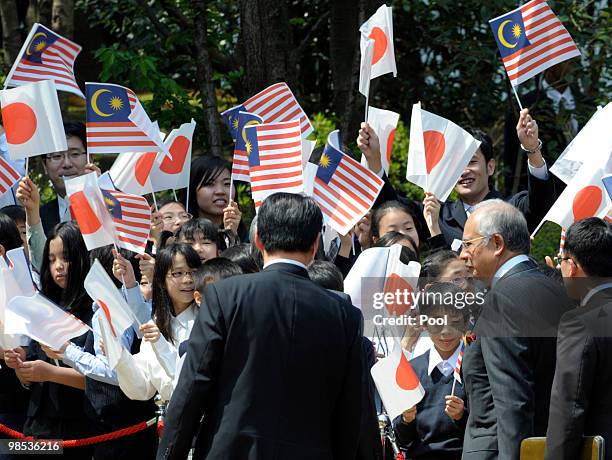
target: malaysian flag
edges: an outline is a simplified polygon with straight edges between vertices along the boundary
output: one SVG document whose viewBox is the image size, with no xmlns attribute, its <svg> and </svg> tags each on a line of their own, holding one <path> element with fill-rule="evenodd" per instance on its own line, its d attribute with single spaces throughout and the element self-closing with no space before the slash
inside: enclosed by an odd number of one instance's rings
<svg viewBox="0 0 612 460">
<path fill-rule="evenodd" d="M 0 157 L 0 196 L 4 194 L 7 191 L 20 179 L 20 175 L 4 158 Z"/>
<path fill-rule="evenodd" d="M 252 149 L 251 145 L 247 143 L 247 139 L 245 129 L 248 126 L 258 125 L 263 123 L 263 119 L 257 115 L 247 112 L 240 111 L 235 121 L 237 121 L 237 128 L 232 168 L 232 179 L 241 181 L 250 182 L 249 169 L 249 162 L 248 157 Z"/>
<path fill-rule="evenodd" d="M 262 117 L 265 123 L 277 123 L 294 120 L 299 120 L 301 133 L 302 137 L 306 137 L 314 130 L 307 116 L 299 104 L 291 90 L 286 83 L 282 82 L 270 86 L 264 90 L 253 96 L 243 103 L 239 110 L 254 113 Z"/>
<path fill-rule="evenodd" d="M 318 167 L 313 189 L 314 197 L 322 211 L 326 223 L 342 235 L 346 235 L 361 218 L 367 213 L 374 203 L 383 185 L 383 180 L 349 156 L 340 151 L 338 129 L 328 135 L 328 141 L 318 163 Z"/>
<path fill-rule="evenodd" d="M 500 51 L 510 81 L 513 86 L 520 84 L 537 74 L 558 63 L 580 55 L 579 51 L 569 33 L 544 0 L 533 0 L 510 12 L 489 21 Z"/>
<path fill-rule="evenodd" d="M 76 82 L 74 71 L 74 62 L 82 48 L 73 42 L 57 34 L 40 24 L 36 23 L 30 32 L 5 82 L 5 87 L 19 86 L 43 80 L 53 80 L 58 90 L 70 92 L 80 97 L 85 98 Z"/>
<path fill-rule="evenodd" d="M 239 105 L 228 109 L 221 113 L 221 116 L 230 131 L 233 140 L 236 141 L 237 134 L 238 128 L 238 117 L 240 112 L 245 110 L 242 105 Z"/>
<path fill-rule="evenodd" d="M 86 83 L 86 111 L 87 149 L 89 153 L 111 153 L 161 151 L 167 153 L 167 149 L 164 145 L 157 128 L 151 121 L 139 101 L 136 95 L 132 90 L 118 85 L 105 83 Z"/>
<path fill-rule="evenodd" d="M 266 197 L 277 192 L 300 193 L 304 191 L 302 164 L 300 121 L 296 119 L 288 122 L 271 124 L 264 124 L 246 127 L 246 148 L 249 152 L 249 168 L 252 196 L 257 209 Z"/>
<path fill-rule="evenodd" d="M 461 340 L 459 354 L 456 366 L 454 370 L 454 379 L 460 383 L 462 383 L 461 375 L 460 375 L 463 357 L 466 344 L 467 340 L 465 336 L 465 334 Z"/>
<path fill-rule="evenodd" d="M 144 253 L 150 230 L 151 222 L 151 210 L 146 199 L 140 196 L 109 190 L 102 190 L 105 203 L 111 216 L 116 234 L 117 245 L 128 250 L 141 254 Z"/>
</svg>

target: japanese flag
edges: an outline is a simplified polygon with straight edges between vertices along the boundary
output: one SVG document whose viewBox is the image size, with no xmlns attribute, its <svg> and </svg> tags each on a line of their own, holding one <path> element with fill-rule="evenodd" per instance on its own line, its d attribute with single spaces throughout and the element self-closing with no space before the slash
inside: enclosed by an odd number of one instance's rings
<svg viewBox="0 0 612 460">
<path fill-rule="evenodd" d="M 374 41 L 369 39 L 361 42 L 361 54 L 360 67 L 359 88 L 359 92 L 367 98 L 369 97 L 369 92 L 372 67 L 372 58 L 374 50 Z"/>
<path fill-rule="evenodd" d="M 399 114 L 392 111 L 380 109 L 373 107 L 369 107 L 368 112 L 368 123 L 377 135 L 379 139 L 382 165 L 385 173 L 389 174 L 389 167 L 396 130 L 397 124 L 399 120 Z M 367 161 L 364 155 L 361 156 L 361 164 L 367 167 Z"/>
<path fill-rule="evenodd" d="M 29 264 L 25 255 L 23 248 L 17 248 L 7 252 L 6 256 L 9 262 L 7 265 L 4 258 L 0 256 L 0 347 L 7 349 L 16 347 L 22 345 L 26 345 L 29 341 L 26 336 L 19 335 L 27 332 L 20 319 L 14 315 L 11 311 L 7 311 L 6 307 L 9 301 L 16 296 L 32 296 L 36 291 L 31 275 Z M 22 326 L 12 334 L 5 334 L 5 325 L 9 323 Z"/>
<path fill-rule="evenodd" d="M 117 189 L 125 193 L 142 196 L 154 192 L 150 178 L 151 174 L 158 152 L 125 152 L 118 155 L 109 172 L 112 182 Z"/>
<path fill-rule="evenodd" d="M 115 243 L 115 233 L 113 223 L 111 217 L 105 204 L 103 196 L 98 185 L 96 172 L 84 175 L 65 180 L 66 193 L 68 198 L 71 211 L 78 224 L 87 248 L 89 250 Z"/>
<path fill-rule="evenodd" d="M 193 135 L 197 123 L 192 119 L 190 123 L 184 123 L 179 128 L 172 131 L 166 138 L 164 142 L 169 152 L 168 154 L 159 154 L 155 162 L 151 175 L 151 181 L 155 192 L 164 190 L 186 188 L 189 183 Z"/>
<path fill-rule="evenodd" d="M 399 343 L 397 343 L 390 355 L 378 361 L 371 369 L 371 374 L 384 406 L 389 416 L 392 420 L 421 401 L 426 393 L 402 349 Z"/>
<path fill-rule="evenodd" d="M 393 31 L 392 8 L 383 5 L 360 27 L 362 52 L 363 51 L 366 40 L 372 40 L 374 44 L 371 62 L 371 79 L 392 72 L 395 78 L 397 75 L 393 39 Z"/>
<path fill-rule="evenodd" d="M 18 87 L 13 89 L 1 91 L 0 96 L 3 124 L 6 135 L 10 157 L 15 160 L 55 152 L 67 150 L 67 143 L 55 84 L 53 80 L 45 80 L 38 82 Z"/>
<path fill-rule="evenodd" d="M 475 139 L 466 131 L 449 120 L 421 109 L 420 103 L 413 104 L 410 132 L 410 140 L 406 176 L 407 180 L 434 194 L 438 200 L 443 201 L 447 199 L 467 165 L 479 147 L 481 142 Z"/>
<path fill-rule="evenodd" d="M 94 302 L 102 309 L 105 317 L 109 323 L 109 330 L 112 335 L 120 338 L 124 331 L 133 324 L 140 325 L 136 316 L 98 260 L 96 259 L 90 269 L 84 281 L 84 285 L 85 289 Z"/>
<path fill-rule="evenodd" d="M 595 168 L 585 165 L 578 170 L 578 172 L 569 183 L 533 233 L 535 235 L 545 221 L 551 221 L 556 223 L 566 229 L 576 221 L 590 217 L 597 217 L 604 218 L 612 205 L 611 199 L 607 192 L 602 180 L 604 173 L 601 167 Z"/>
</svg>

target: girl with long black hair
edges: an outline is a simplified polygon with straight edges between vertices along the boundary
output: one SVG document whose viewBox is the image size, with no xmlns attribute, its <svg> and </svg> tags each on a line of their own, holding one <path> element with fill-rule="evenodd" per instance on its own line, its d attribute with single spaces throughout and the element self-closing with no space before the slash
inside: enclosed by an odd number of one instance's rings
<svg viewBox="0 0 612 460">
<path fill-rule="evenodd" d="M 7 360 L 7 365 L 15 369 L 17 376 L 24 385 L 30 388 L 30 400 L 24 430 L 25 435 L 49 439 L 78 439 L 89 435 L 87 418 L 85 414 L 85 405 L 87 401 L 84 395 L 85 377 L 75 370 L 53 362 L 46 354 L 43 346 L 33 341 L 27 352 L 22 349 L 15 349 Z M 77 224 L 70 222 L 57 224 L 51 232 L 44 247 L 41 269 L 41 293 L 65 310 L 87 324 L 91 324 L 92 311 L 91 301 L 84 288 L 84 280 L 90 268 L 88 252 Z M 91 455 L 91 448 L 65 449 L 64 458 L 82 459 Z M 70 341 L 83 347 L 87 333 Z"/>
</svg>

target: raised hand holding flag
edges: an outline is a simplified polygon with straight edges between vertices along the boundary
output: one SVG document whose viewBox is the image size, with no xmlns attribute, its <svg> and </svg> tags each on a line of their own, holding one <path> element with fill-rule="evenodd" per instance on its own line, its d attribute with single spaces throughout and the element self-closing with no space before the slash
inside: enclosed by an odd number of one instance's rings
<svg viewBox="0 0 612 460">
<path fill-rule="evenodd" d="M 421 187 L 424 191 L 433 193 L 438 200 L 443 201 L 447 199 L 468 163 L 479 147 L 481 142 L 475 139 L 466 131 L 452 122 L 439 116 L 421 109 L 420 103 L 413 104 L 410 133 L 410 140 L 406 176 L 407 180 Z"/>
</svg>

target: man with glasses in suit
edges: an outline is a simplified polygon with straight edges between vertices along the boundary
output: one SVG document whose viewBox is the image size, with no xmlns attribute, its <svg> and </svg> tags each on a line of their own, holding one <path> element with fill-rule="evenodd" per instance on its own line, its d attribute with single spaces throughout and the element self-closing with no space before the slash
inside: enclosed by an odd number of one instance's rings
<svg viewBox="0 0 612 460">
<path fill-rule="evenodd" d="M 540 272 L 536 263 L 528 257 L 530 246 L 530 236 L 525 218 L 518 208 L 499 200 L 488 200 L 476 206 L 466 222 L 462 250 L 460 256 L 488 291 L 474 330 L 477 339 L 465 349 L 463 364 L 464 383 L 470 410 L 467 423 L 463 449 L 463 460 L 519 460 L 521 439 L 534 436 L 544 436 L 547 428 L 550 393 L 554 373 L 556 334 L 560 317 L 573 306 L 561 284 Z"/>
</svg>

